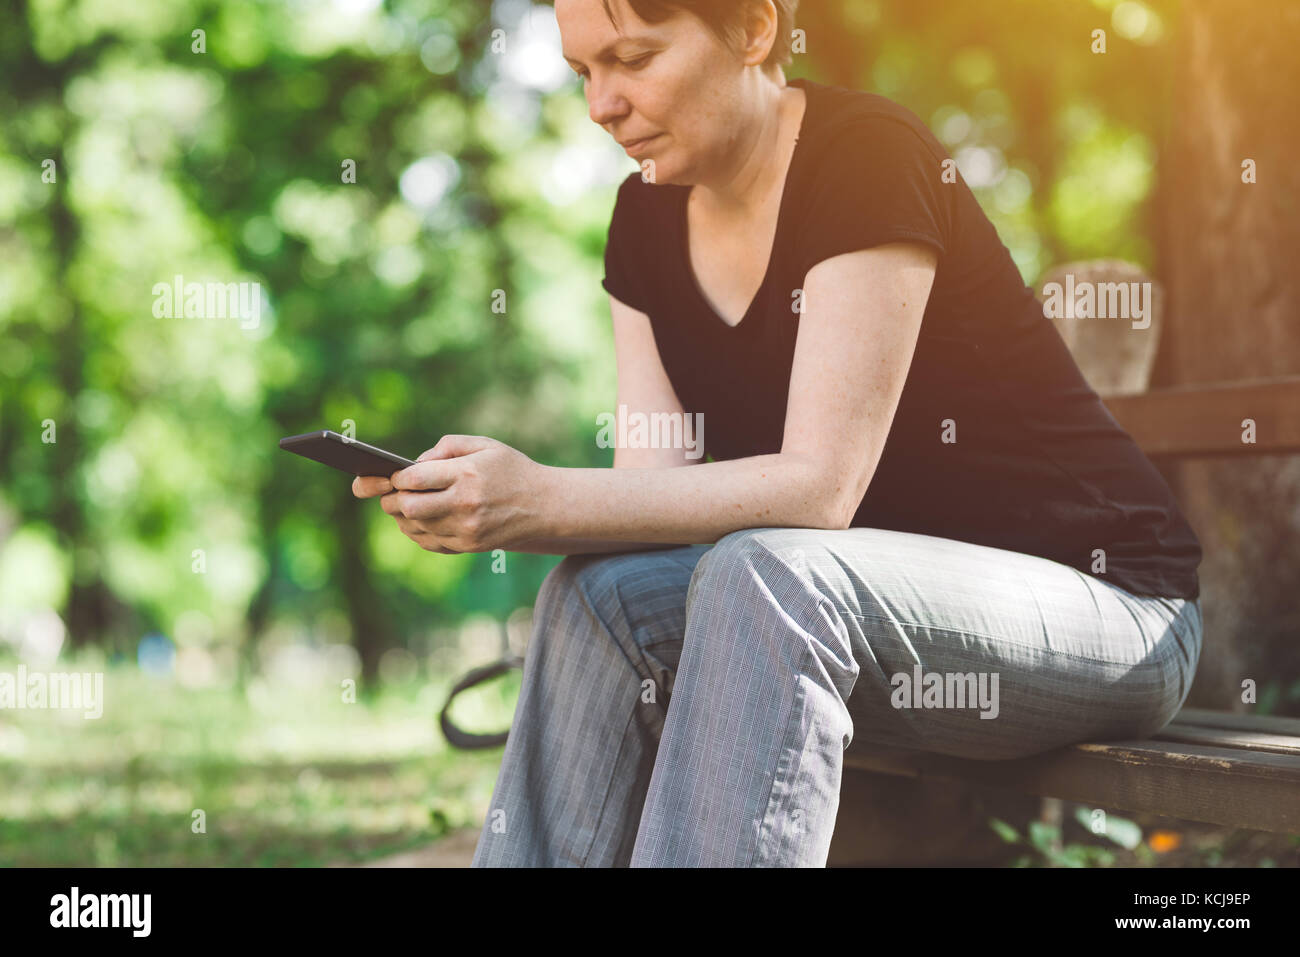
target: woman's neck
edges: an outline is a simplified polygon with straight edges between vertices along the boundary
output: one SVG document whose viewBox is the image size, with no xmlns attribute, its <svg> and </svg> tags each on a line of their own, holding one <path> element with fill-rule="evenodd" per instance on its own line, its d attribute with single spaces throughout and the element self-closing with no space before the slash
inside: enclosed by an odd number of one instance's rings
<svg viewBox="0 0 1300 957">
<path fill-rule="evenodd" d="M 727 219 L 743 221 L 759 214 L 773 193 L 783 185 L 789 161 L 806 106 L 806 92 L 784 84 L 778 87 L 766 83 L 768 100 L 757 111 L 759 121 L 747 127 L 753 131 L 747 140 L 738 144 L 733 164 L 710 180 L 697 183 L 692 191 L 693 203 L 703 202 L 711 212 Z"/>
</svg>

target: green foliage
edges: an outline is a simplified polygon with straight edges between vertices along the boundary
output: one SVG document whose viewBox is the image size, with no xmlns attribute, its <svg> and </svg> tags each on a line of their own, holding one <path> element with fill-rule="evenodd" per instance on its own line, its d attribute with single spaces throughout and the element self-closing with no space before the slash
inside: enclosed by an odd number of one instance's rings
<svg viewBox="0 0 1300 957">
<path fill-rule="evenodd" d="M 816 72 L 846 86 L 873 90 L 904 104 L 926 121 L 957 161 L 1030 284 L 1052 266 L 1072 259 L 1099 256 L 1128 258 L 1149 269 L 1154 265 L 1151 204 L 1155 166 L 1168 104 L 1166 86 L 1177 5 L 1163 0 L 1122 3 L 1118 0 L 1000 0 L 996 3 L 953 3 L 948 0 L 855 0 L 851 3 L 804 4 L 797 23 L 806 30 Z M 1093 30 L 1107 31 L 1106 53 L 1093 53 Z"/>
<path fill-rule="evenodd" d="M 1109 867 L 1115 863 L 1115 855 L 1106 848 L 1088 844 L 1062 843 L 1062 827 L 1039 820 L 1029 822 L 1026 835 L 1022 835 L 1008 823 L 995 818 L 989 818 L 989 825 L 1005 843 L 1024 846 L 1026 852 L 1013 860 L 1011 867 L 1049 866 L 1054 867 Z M 1111 823 L 1134 828 L 1133 822 L 1107 817 L 1107 835 L 1115 839 L 1110 832 Z M 1087 810 L 1081 808 L 1076 813 L 1082 816 L 1080 822 L 1087 826 Z"/>
<path fill-rule="evenodd" d="M 357 435 L 415 457 L 450 432 L 488 433 L 542 461 L 589 466 L 609 464 L 581 425 L 613 397 L 612 343 L 602 305 L 599 246 L 620 172 L 610 143 L 603 175 L 572 202 L 542 195 L 544 169 L 526 162 L 573 138 L 582 114 L 549 109 L 543 122 L 520 122 L 514 99 L 572 99 L 575 91 L 487 93 L 480 74 L 497 69 L 484 45 L 492 25 L 487 5 L 403 3 L 371 11 L 230 3 L 21 5 L 6 26 L 0 102 L 0 212 L 12 228 L 0 232 L 5 377 L 0 384 L 0 473 L 18 528 L 2 546 L 0 591 L 65 608 L 71 642 L 131 650 L 146 629 L 185 640 L 177 619 L 201 614 L 205 632 L 250 656 L 274 621 L 337 612 L 356 623 L 383 606 L 398 611 L 357 647 L 370 677 L 384 648 L 413 641 L 420 627 L 486 612 L 501 618 L 530 601 L 555 558 L 512 555 L 507 574 L 489 577 L 491 556 L 438 557 L 418 549 L 377 506 L 352 498 L 349 479 L 278 451 L 279 436 L 354 422 Z M 156 284 L 257 281 L 265 295 L 259 323 L 156 316 Z M 518 239 L 530 234 L 549 243 L 541 269 Z M 205 52 L 194 52 L 193 29 L 205 29 Z M 496 289 L 505 295 L 506 311 L 491 308 Z M 192 568 L 197 549 L 207 561 L 201 574 Z M 42 182 L 47 158 L 56 179 Z"/>
</svg>

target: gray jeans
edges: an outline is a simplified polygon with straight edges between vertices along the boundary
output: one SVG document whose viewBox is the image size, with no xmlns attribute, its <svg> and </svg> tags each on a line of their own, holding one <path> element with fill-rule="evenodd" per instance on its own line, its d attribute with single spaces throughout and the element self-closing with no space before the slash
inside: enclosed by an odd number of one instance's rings
<svg viewBox="0 0 1300 957">
<path fill-rule="evenodd" d="M 1150 736 L 1171 721 L 1188 695 L 1203 641 L 1200 601 L 1139 596 L 1065 565 L 1035 556 L 924 535 L 868 528 L 837 530 L 762 528 L 731 533 L 715 544 L 656 551 L 567 557 L 546 577 L 538 596 L 519 700 L 474 866 L 824 866 L 837 813 L 844 751 L 884 744 L 988 760 L 1025 756 L 1075 742 Z"/>
</svg>

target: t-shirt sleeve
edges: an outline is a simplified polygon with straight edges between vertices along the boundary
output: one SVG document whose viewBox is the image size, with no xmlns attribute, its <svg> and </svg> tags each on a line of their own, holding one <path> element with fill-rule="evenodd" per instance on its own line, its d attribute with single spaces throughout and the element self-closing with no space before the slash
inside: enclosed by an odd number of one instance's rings
<svg viewBox="0 0 1300 957">
<path fill-rule="evenodd" d="M 944 156 L 938 155 L 917 130 L 902 120 L 882 115 L 850 120 L 818 149 L 821 153 L 796 241 L 803 275 L 820 261 L 842 254 L 892 242 L 917 241 L 934 247 L 942 258 L 951 245 L 955 185 L 944 183 Z"/>
<path fill-rule="evenodd" d="M 638 171 L 630 176 L 620 185 L 608 232 L 604 255 L 605 276 L 601 284 L 606 291 L 622 302 L 642 312 L 650 313 L 650 299 L 646 291 L 648 283 L 645 268 L 649 261 L 640 245 L 648 236 L 636 191 L 641 175 Z"/>
</svg>

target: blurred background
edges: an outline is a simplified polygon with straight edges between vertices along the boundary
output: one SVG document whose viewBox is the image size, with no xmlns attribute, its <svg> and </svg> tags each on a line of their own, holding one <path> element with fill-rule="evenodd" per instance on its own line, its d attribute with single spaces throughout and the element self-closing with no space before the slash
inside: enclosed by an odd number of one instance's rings
<svg viewBox="0 0 1300 957">
<path fill-rule="evenodd" d="M 637 167 L 588 116 L 580 82 L 563 62 L 552 8 L 522 0 L 3 0 L 0 40 L 0 670 L 104 671 L 104 715 L 0 709 L 0 864 L 317 864 L 361 861 L 473 840 L 487 809 L 501 753 L 449 751 L 434 721 L 451 682 L 462 670 L 526 648 L 535 591 L 558 556 L 431 555 L 409 541 L 375 503 L 355 500 L 348 478 L 277 449 L 279 437 L 329 427 L 414 458 L 447 433 L 489 434 L 552 466 L 610 466 L 613 454 L 593 443 L 596 415 L 614 408 L 613 347 L 600 261 L 617 184 Z M 1300 372 L 1297 212 L 1296 7 L 1279 1 L 1250 4 L 1250 18 L 1201 0 L 805 0 L 796 22 L 807 42 L 786 74 L 882 93 L 918 113 L 949 149 L 1032 286 L 1053 266 L 1078 259 L 1123 258 L 1159 276 L 1170 298 L 1152 384 L 1195 383 Z M 1213 556 L 1203 569 L 1208 646 L 1191 704 L 1232 711 L 1243 673 L 1259 680 L 1259 713 L 1300 714 L 1300 611 L 1295 603 L 1300 482 L 1294 462 L 1262 459 L 1225 473 L 1206 463 L 1168 474 Z M 154 285 L 183 280 L 258 283 L 260 320 L 157 317 Z M 517 673 L 457 704 L 458 722 L 477 731 L 506 728 L 518 687 Z M 1113 849 L 1122 863 L 1158 864 L 1178 843 Z M 1182 863 L 1214 863 L 1233 853 L 1226 836 Z M 1242 199 L 1241 158 L 1259 162 L 1259 192 Z"/>
</svg>

